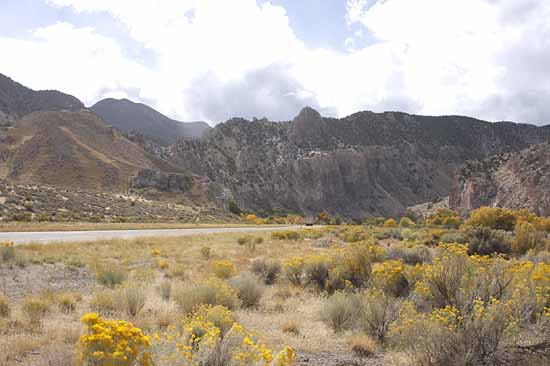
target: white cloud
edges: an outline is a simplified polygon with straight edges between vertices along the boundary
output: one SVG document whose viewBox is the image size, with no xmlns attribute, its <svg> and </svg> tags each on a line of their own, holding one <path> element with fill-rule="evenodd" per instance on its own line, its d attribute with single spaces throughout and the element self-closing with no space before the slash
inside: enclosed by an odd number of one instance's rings
<svg viewBox="0 0 550 366">
<path fill-rule="evenodd" d="M 31 40 L 18 40 L 0 37 L 0 49 L 4 50 L 0 63 L 2 72 L 18 81 L 35 89 L 50 89 L 55 88 L 67 93 L 75 95 L 82 99 L 85 103 L 90 104 L 108 92 L 136 88 L 148 78 L 149 71 L 140 65 L 124 58 L 118 45 L 112 39 L 97 35 L 92 28 L 75 28 L 71 24 L 60 22 L 51 26 L 37 29 L 33 31 Z"/>
<path fill-rule="evenodd" d="M 379 111 L 392 109 L 425 114 L 470 114 L 477 117 L 495 120 L 507 119 L 528 122 L 550 122 L 550 2 L 534 0 L 346 0 L 349 33 L 344 50 L 311 49 L 294 35 L 284 8 L 251 0 L 164 0 L 160 1 L 110 0 L 46 0 L 50 5 L 71 8 L 85 17 L 100 12 L 108 13 L 125 27 L 133 40 L 153 52 L 156 58 L 154 65 L 146 67 L 127 58 L 121 49 L 127 46 L 88 28 L 77 28 L 64 22 L 34 31 L 32 40 L 0 39 L 3 55 L 0 61 L 2 72 L 36 88 L 57 88 L 77 96 L 88 103 L 109 95 L 128 95 L 146 101 L 167 114 L 185 120 L 205 119 L 214 122 L 239 114 L 245 116 L 256 114 L 275 119 L 290 118 L 302 103 L 311 104 L 329 113 L 342 116 L 364 109 Z"/>
</svg>

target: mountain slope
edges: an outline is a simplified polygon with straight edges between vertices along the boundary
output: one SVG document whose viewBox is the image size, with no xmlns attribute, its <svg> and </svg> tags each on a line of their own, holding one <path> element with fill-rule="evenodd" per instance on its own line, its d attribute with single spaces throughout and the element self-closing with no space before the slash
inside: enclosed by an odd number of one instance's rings
<svg viewBox="0 0 550 366">
<path fill-rule="evenodd" d="M 35 91 L 24 86 L 16 82 L 4 75 L 0 74 L 0 125 L 11 123 L 16 119 L 30 113 L 37 111 L 54 111 L 65 110 L 76 111 L 84 108 L 84 105 L 75 97 L 53 90 Z"/>
<path fill-rule="evenodd" d="M 316 212 L 326 208 L 330 213 L 352 216 L 363 216 L 371 214 L 394 215 L 402 212 L 409 206 L 449 194 L 455 169 L 469 159 L 479 159 L 502 152 L 522 150 L 532 144 L 546 141 L 550 135 L 548 129 L 506 122 L 491 123 L 460 116 L 429 117 L 390 112 L 383 113 L 361 112 L 342 119 L 323 118 L 314 109 L 306 108 L 291 122 L 250 121 L 234 119 L 217 126 L 200 141 L 178 141 L 163 154 L 171 161 L 197 174 L 203 175 L 228 188 L 242 207 L 262 211 L 282 210 L 287 211 Z"/>
<path fill-rule="evenodd" d="M 494 156 L 480 161 L 471 161 L 464 165 L 457 173 L 450 196 L 450 207 L 462 211 L 468 211 L 483 206 L 492 206 L 518 209 L 526 208 L 543 216 L 550 216 L 550 144 L 542 143 L 516 153 L 511 153 Z"/>
<path fill-rule="evenodd" d="M 165 171 L 182 172 L 182 170 L 142 150 L 139 146 L 128 140 L 90 111 L 82 110 L 78 112 L 61 111 L 57 112 L 35 112 L 16 121 L 15 126 L 5 131 L 0 137 L 0 177 L 16 182 L 52 185 L 57 187 L 74 188 L 88 190 L 107 190 L 120 189 L 121 185 L 142 169 L 151 169 Z"/>
<path fill-rule="evenodd" d="M 175 142 L 178 138 L 185 137 L 197 138 L 202 136 L 210 127 L 204 122 L 181 122 L 173 120 L 165 116 L 153 109 L 143 104 L 133 102 L 126 99 L 103 99 L 90 108 L 108 123 L 124 132 L 136 131 L 145 135 L 164 145 Z"/>
</svg>

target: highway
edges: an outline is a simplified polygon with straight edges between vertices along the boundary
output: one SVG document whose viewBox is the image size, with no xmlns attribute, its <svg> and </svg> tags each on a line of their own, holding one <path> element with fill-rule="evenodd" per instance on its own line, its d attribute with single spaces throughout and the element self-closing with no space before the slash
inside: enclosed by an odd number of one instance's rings
<svg viewBox="0 0 550 366">
<path fill-rule="evenodd" d="M 128 230 L 83 231 L 62 231 L 40 232 L 0 232 L 0 242 L 12 242 L 16 244 L 42 243 L 59 242 L 89 242 L 101 240 L 120 239 L 132 239 L 145 237 L 174 236 L 185 236 L 201 234 L 234 233 L 251 233 L 281 230 L 298 229 L 302 226 L 294 226 L 260 227 L 209 228 L 169 229 Z"/>
</svg>

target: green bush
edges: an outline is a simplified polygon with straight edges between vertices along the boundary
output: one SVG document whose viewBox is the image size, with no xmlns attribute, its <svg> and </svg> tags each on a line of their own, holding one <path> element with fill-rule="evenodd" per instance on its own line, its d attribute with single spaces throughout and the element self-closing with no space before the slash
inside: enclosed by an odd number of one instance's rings
<svg viewBox="0 0 550 366">
<path fill-rule="evenodd" d="M 465 236 L 469 245 L 468 254 L 471 255 L 475 254 L 482 255 L 489 255 L 501 253 L 510 253 L 511 247 L 505 233 L 483 227 L 477 227 L 467 230 Z"/>
<path fill-rule="evenodd" d="M 123 272 L 116 270 L 101 270 L 97 275 L 97 279 L 99 283 L 107 287 L 112 288 L 120 284 L 124 281 L 126 276 Z"/>
<path fill-rule="evenodd" d="M 339 292 L 337 292 L 327 299 L 323 304 L 320 315 L 322 321 L 330 327 L 336 332 L 340 332 L 352 328 L 356 323 L 359 317 L 361 304 L 360 299 L 358 295 Z"/>
<path fill-rule="evenodd" d="M 233 278 L 230 282 L 233 287 L 237 290 L 238 297 L 241 301 L 241 305 L 245 308 L 250 308 L 257 307 L 263 295 L 265 290 L 264 288 L 253 274 L 248 272 L 244 272 L 237 277 Z"/>
</svg>

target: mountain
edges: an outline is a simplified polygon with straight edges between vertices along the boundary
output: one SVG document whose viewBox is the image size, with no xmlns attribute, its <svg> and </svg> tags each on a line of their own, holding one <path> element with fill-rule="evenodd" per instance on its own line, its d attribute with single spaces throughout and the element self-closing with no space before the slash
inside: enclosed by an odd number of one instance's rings
<svg viewBox="0 0 550 366">
<path fill-rule="evenodd" d="M 241 207 L 263 212 L 292 211 L 311 213 L 326 209 L 332 214 L 361 217 L 373 214 L 394 215 L 405 212 L 406 207 L 448 195 L 453 182 L 455 170 L 468 160 L 485 158 L 499 153 L 522 150 L 533 144 L 546 141 L 550 136 L 550 129 L 508 122 L 492 123 L 461 116 L 428 117 L 395 112 L 376 113 L 363 111 L 341 119 L 325 118 L 312 108 L 304 108 L 293 121 L 276 123 L 264 120 L 249 121 L 242 119 L 233 119 L 218 125 L 200 140 L 180 140 L 163 151 L 163 157 L 196 174 L 205 176 L 227 188 Z"/>
<path fill-rule="evenodd" d="M 128 140 L 124 136 L 93 113 L 87 110 L 82 110 L 77 112 L 63 111 L 55 111 L 35 112 L 27 115 L 16 121 L 14 126 L 0 133 L 0 176 L 13 182 L 42 184 L 60 187 L 87 190 L 119 190 L 123 184 L 144 169 L 152 169 L 166 172 L 183 173 L 183 170 L 146 152 L 136 144 Z"/>
<path fill-rule="evenodd" d="M 24 86 L 16 82 L 4 75 L 0 74 L 0 125 L 10 124 L 18 118 L 36 111 L 58 111 L 62 110 L 77 111 L 85 107 L 76 97 L 52 90 L 35 91 Z"/>
<path fill-rule="evenodd" d="M 503 207 L 516 209 L 527 208 L 531 211 L 543 216 L 550 216 L 550 144 L 545 143 L 532 146 L 519 152 L 498 155 L 482 160 L 467 162 L 457 173 L 450 195 L 450 204 L 451 208 L 465 212 L 483 206 Z"/>
<path fill-rule="evenodd" d="M 108 123 L 124 132 L 136 131 L 149 137 L 164 145 L 173 143 L 178 139 L 182 137 L 198 138 L 211 128 L 206 122 L 180 122 L 169 118 L 144 104 L 136 103 L 126 99 L 103 99 L 90 108 Z"/>
</svg>

